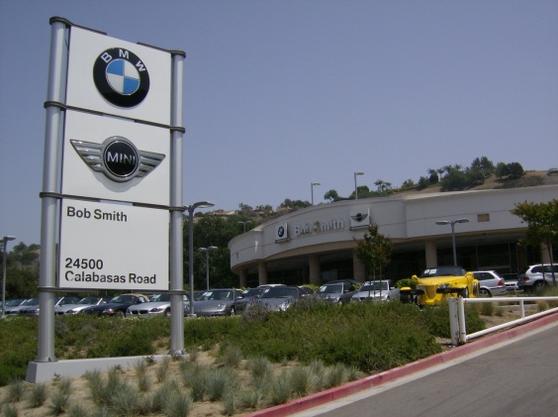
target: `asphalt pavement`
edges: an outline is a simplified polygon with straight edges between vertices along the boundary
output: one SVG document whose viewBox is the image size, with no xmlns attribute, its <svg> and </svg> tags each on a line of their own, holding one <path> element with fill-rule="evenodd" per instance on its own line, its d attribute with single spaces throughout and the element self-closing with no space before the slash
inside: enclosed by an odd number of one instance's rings
<svg viewBox="0 0 558 417">
<path fill-rule="evenodd" d="M 378 388 L 297 414 L 300 417 L 320 416 L 325 417 L 420 417 L 558 417 L 558 326 L 554 326 L 524 338 L 459 363 L 406 383 Z"/>
</svg>

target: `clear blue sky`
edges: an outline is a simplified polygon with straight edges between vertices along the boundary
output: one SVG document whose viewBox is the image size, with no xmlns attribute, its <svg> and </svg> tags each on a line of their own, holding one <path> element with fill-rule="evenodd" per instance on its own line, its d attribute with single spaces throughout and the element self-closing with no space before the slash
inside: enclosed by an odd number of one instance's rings
<svg viewBox="0 0 558 417">
<path fill-rule="evenodd" d="M 185 90 L 184 203 L 201 200 L 214 201 L 219 209 L 236 209 L 240 203 L 277 205 L 286 198 L 310 200 L 310 181 L 320 181 L 316 201 L 330 188 L 345 196 L 352 192 L 354 170 L 366 172 L 358 183 L 371 187 L 378 178 L 399 186 L 406 178 L 418 179 L 426 170 L 452 163 L 468 165 L 475 157 L 485 155 L 494 161 L 520 161 L 526 169 L 546 169 L 558 165 L 558 1 L 554 0 L 423 0 L 335 0 L 106 1 L 0 0 L 1 93 L 0 130 L 0 234 L 12 234 L 27 244 L 40 241 L 40 199 L 46 89 L 50 34 L 49 17 L 59 15 L 79 24 L 104 31 L 112 36 L 186 51 Z"/>
</svg>

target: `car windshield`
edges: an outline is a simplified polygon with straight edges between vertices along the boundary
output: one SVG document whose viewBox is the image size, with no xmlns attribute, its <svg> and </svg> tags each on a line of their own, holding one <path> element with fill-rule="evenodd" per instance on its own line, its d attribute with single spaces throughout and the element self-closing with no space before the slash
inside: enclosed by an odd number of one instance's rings
<svg viewBox="0 0 558 417">
<path fill-rule="evenodd" d="M 207 291 L 202 295 L 200 299 L 201 301 L 218 300 L 232 300 L 233 298 L 233 292 L 229 290 L 214 290 L 210 291 Z"/>
<path fill-rule="evenodd" d="M 170 294 L 168 293 L 165 293 L 161 294 L 157 294 L 152 297 L 150 301 L 153 302 L 170 302 Z"/>
<path fill-rule="evenodd" d="M 256 297 L 262 294 L 264 290 L 261 288 L 249 288 L 243 293 L 244 297 Z"/>
<path fill-rule="evenodd" d="M 74 304 L 79 301 L 77 298 L 71 297 L 65 297 L 60 301 L 59 305 L 63 305 Z"/>
<path fill-rule="evenodd" d="M 342 293 L 343 291 L 343 285 L 341 284 L 330 284 L 328 285 L 324 285 L 320 287 L 319 292 L 322 293 Z"/>
<path fill-rule="evenodd" d="M 80 300 L 79 301 L 77 304 L 86 305 L 95 304 L 98 302 L 99 298 L 95 297 L 85 297 Z"/>
<path fill-rule="evenodd" d="M 29 299 L 25 301 L 20 305 L 24 306 L 35 306 L 39 304 L 38 299 L 34 298 L 33 299 Z"/>
<path fill-rule="evenodd" d="M 7 300 L 6 303 L 6 307 L 10 307 L 19 306 L 25 300 L 21 299 L 14 299 L 10 300 Z"/>
<path fill-rule="evenodd" d="M 299 293 L 297 288 L 287 287 L 273 287 L 265 291 L 261 298 L 284 298 L 293 297 L 297 298 Z"/>
<path fill-rule="evenodd" d="M 121 304 L 130 303 L 134 303 L 136 299 L 134 296 L 128 295 L 120 295 L 115 297 L 110 300 L 111 303 Z"/>
<path fill-rule="evenodd" d="M 442 276 L 462 276 L 466 273 L 463 268 L 454 266 L 442 266 L 444 267 L 429 268 L 425 270 L 421 276 L 421 278 L 426 278 Z"/>
<path fill-rule="evenodd" d="M 368 284 L 361 287 L 360 291 L 374 291 L 385 290 L 389 290 L 389 287 L 387 282 L 376 282 L 374 283 Z"/>
</svg>

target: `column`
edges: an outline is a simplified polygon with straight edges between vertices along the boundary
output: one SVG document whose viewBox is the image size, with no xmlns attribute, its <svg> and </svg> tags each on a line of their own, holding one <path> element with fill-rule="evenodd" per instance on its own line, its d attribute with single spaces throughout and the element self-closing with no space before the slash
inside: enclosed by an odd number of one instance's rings
<svg viewBox="0 0 558 417">
<path fill-rule="evenodd" d="M 258 275 L 259 285 L 263 285 L 267 284 L 268 280 L 268 276 L 265 262 L 259 262 L 258 265 Z"/>
<path fill-rule="evenodd" d="M 366 268 L 364 264 L 358 257 L 355 250 L 354 252 L 353 250 L 353 278 L 360 282 L 364 282 L 366 279 Z"/>
<path fill-rule="evenodd" d="M 541 242 L 540 247 L 541 259 L 541 263 L 546 264 L 550 264 L 551 262 L 548 246 L 543 242 Z"/>
<path fill-rule="evenodd" d="M 426 267 L 428 268 L 432 267 L 436 267 L 438 263 L 437 258 L 437 251 L 436 242 L 433 240 L 426 240 L 425 243 L 425 249 Z"/>
<path fill-rule="evenodd" d="M 310 255 L 308 260 L 309 264 L 309 280 L 310 284 L 319 285 L 320 285 L 320 267 L 319 256 L 317 255 Z"/>
<path fill-rule="evenodd" d="M 247 284 L 247 274 L 246 269 L 241 269 L 239 272 L 239 284 L 240 288 L 245 288 Z"/>
</svg>

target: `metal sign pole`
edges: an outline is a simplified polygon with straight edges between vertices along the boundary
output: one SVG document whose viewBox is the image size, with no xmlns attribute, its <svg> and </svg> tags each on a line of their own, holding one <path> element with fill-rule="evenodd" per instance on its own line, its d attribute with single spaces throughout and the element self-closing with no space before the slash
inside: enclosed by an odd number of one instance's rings
<svg viewBox="0 0 558 417">
<path fill-rule="evenodd" d="M 51 46 L 49 66 L 49 78 L 46 108 L 45 146 L 43 168 L 43 180 L 42 189 L 43 193 L 56 193 L 60 191 L 58 176 L 60 161 L 64 113 L 63 109 L 55 103 L 65 103 L 65 83 L 67 50 L 65 46 L 65 38 L 67 23 L 63 19 L 53 18 L 51 22 Z M 39 288 L 39 304 L 40 310 L 38 332 L 38 349 L 37 362 L 47 362 L 56 361 L 54 350 L 54 294 L 51 290 L 56 288 L 56 248 L 58 204 L 58 199 L 44 194 L 41 201 L 41 242 Z"/>
<path fill-rule="evenodd" d="M 174 356 L 184 356 L 184 321 L 183 290 L 183 213 L 175 208 L 183 206 L 182 195 L 182 140 L 184 132 L 182 112 L 183 90 L 183 66 L 185 55 L 184 51 L 171 51 L 172 57 L 172 80 L 171 103 L 171 170 L 170 205 L 176 209 L 170 212 L 170 268 L 171 312 L 171 339 L 170 354 Z"/>
</svg>

